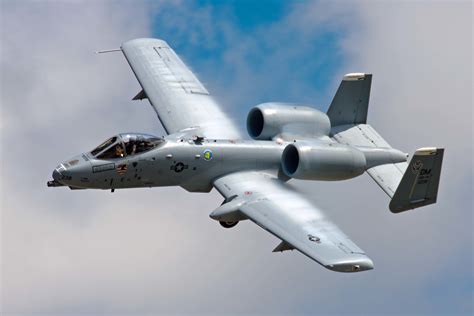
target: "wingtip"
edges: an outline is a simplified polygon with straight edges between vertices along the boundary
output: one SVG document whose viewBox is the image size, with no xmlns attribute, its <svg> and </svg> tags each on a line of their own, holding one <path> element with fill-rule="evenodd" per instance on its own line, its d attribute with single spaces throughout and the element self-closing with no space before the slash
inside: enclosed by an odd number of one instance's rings
<svg viewBox="0 0 474 316">
<path fill-rule="evenodd" d="M 158 46 L 169 47 L 169 46 L 166 41 L 162 39 L 152 38 L 136 38 L 122 43 L 121 47 L 134 46 Z"/>
<path fill-rule="evenodd" d="M 371 259 L 367 257 L 359 260 L 353 260 L 355 261 L 337 263 L 329 265 L 324 266 L 333 271 L 340 272 L 344 272 L 348 273 L 353 272 L 359 272 L 364 271 L 371 270 L 375 267 Z"/>
</svg>

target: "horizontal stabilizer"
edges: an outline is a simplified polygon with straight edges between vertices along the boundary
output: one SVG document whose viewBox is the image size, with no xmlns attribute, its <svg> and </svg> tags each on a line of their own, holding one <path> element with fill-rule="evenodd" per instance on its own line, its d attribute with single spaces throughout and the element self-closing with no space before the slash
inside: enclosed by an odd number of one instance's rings
<svg viewBox="0 0 474 316">
<path fill-rule="evenodd" d="M 386 194 L 391 198 L 393 197 L 398 186 L 401 180 L 408 165 L 407 161 L 395 164 L 391 163 L 377 166 L 371 168 L 367 170 L 367 172 Z"/>
<path fill-rule="evenodd" d="M 393 213 L 397 213 L 431 204 L 436 203 L 443 157 L 444 149 L 440 148 L 421 148 L 416 151 L 405 172 L 389 205 L 390 209 Z"/>
</svg>

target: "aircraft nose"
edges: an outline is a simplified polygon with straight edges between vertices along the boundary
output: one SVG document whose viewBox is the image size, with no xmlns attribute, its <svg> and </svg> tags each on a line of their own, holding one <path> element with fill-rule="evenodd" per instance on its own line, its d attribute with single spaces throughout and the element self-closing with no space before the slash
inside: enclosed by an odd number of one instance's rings
<svg viewBox="0 0 474 316">
<path fill-rule="evenodd" d="M 47 184 L 48 187 L 57 187 L 65 185 L 60 181 L 64 179 L 64 176 L 59 169 L 59 167 L 53 171 L 52 176 L 53 180 L 52 181 L 48 181 Z"/>
<path fill-rule="evenodd" d="M 84 154 L 79 156 L 76 156 L 58 165 L 54 170 L 52 174 L 53 180 L 47 182 L 48 187 L 61 186 L 78 186 L 83 179 L 88 179 L 88 174 L 91 170 L 91 165 L 89 161 L 84 158 Z"/>
<path fill-rule="evenodd" d="M 62 176 L 62 174 L 56 169 L 55 169 L 52 174 L 53 181 L 54 180 L 58 182 L 61 180 Z"/>
</svg>

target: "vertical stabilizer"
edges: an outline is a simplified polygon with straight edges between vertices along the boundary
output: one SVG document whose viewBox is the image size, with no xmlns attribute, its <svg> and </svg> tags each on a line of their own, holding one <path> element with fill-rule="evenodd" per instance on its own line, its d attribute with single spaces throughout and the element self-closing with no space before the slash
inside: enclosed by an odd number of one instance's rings
<svg viewBox="0 0 474 316">
<path fill-rule="evenodd" d="M 422 148 L 417 150 L 407 168 L 389 205 L 390 209 L 393 213 L 397 213 L 423 206 L 436 203 L 443 157 L 444 149 L 440 148 Z"/>
<path fill-rule="evenodd" d="M 370 74 L 358 73 L 351 73 L 344 76 L 327 112 L 329 118 L 333 127 L 341 125 L 354 124 L 365 124 L 367 120 L 367 116 L 371 85 L 372 75 Z"/>
<path fill-rule="evenodd" d="M 444 148 L 424 148 L 418 149 L 409 164 L 405 161 L 403 153 L 392 148 L 371 126 L 366 124 L 372 76 L 371 74 L 357 73 L 352 73 L 344 76 L 327 112 L 331 122 L 331 135 L 334 140 L 340 143 L 356 147 L 366 155 L 367 163 L 367 172 L 391 199 L 389 207 L 393 213 L 397 213 L 431 204 L 436 203 Z"/>
</svg>

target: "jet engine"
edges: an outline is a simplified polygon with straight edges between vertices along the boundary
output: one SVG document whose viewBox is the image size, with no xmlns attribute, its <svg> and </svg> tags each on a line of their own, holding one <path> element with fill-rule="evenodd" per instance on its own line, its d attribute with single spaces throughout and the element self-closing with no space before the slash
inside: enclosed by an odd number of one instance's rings
<svg viewBox="0 0 474 316">
<path fill-rule="evenodd" d="M 359 150 L 350 146 L 340 144 L 313 142 L 307 142 L 303 141 L 290 144 L 284 149 L 282 156 L 282 168 L 284 173 L 291 178 L 307 180 L 341 180 L 353 178 L 363 173 L 366 168 L 366 159 L 364 154 Z"/>
<path fill-rule="evenodd" d="M 294 135 L 305 137 L 317 137 L 329 135 L 331 127 L 330 120 L 326 114 L 308 106 L 302 106 L 285 103 L 263 103 L 251 109 L 247 118 L 247 128 L 249 136 L 257 140 L 270 140 L 277 136 L 288 140 L 293 139 Z"/>
</svg>

